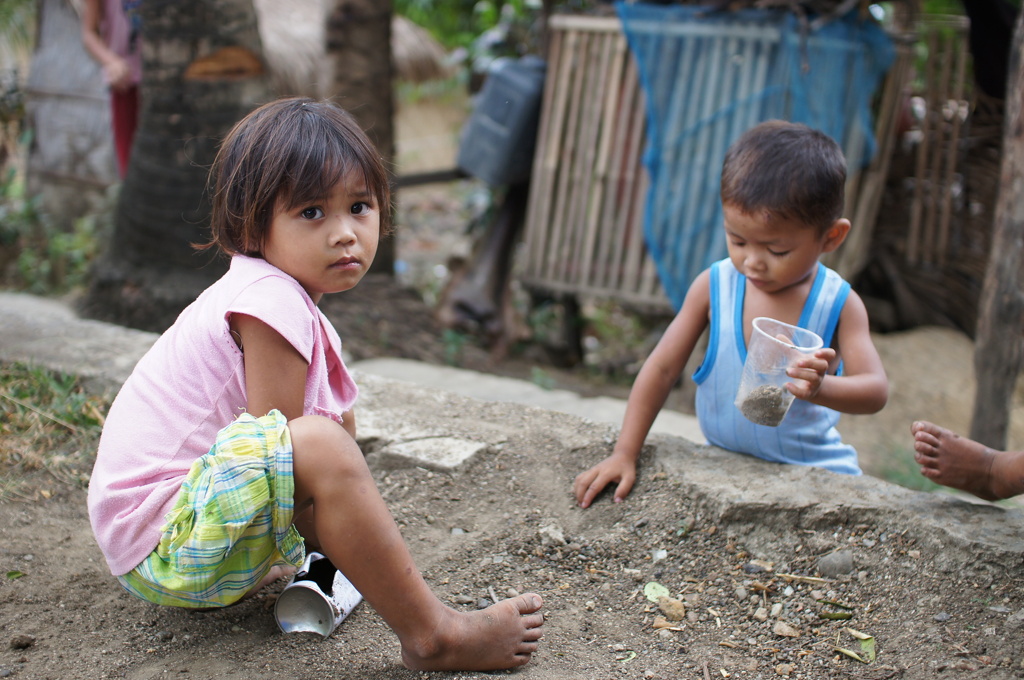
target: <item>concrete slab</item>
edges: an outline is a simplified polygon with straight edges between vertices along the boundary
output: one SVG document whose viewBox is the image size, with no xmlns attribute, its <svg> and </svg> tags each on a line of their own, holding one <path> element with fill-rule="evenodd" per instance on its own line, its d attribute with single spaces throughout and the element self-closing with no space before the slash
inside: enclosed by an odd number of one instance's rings
<svg viewBox="0 0 1024 680">
<path fill-rule="evenodd" d="M 475 372 L 457 368 L 428 364 L 400 358 L 379 358 L 352 363 L 351 367 L 353 371 L 444 390 L 482 401 L 512 402 L 574 415 L 589 421 L 621 426 L 626 406 L 626 401 L 608 397 L 586 398 L 567 390 L 543 388 L 527 381 Z M 652 427 L 652 433 L 680 436 L 696 442 L 706 441 L 694 416 L 663 409 Z"/>
</svg>

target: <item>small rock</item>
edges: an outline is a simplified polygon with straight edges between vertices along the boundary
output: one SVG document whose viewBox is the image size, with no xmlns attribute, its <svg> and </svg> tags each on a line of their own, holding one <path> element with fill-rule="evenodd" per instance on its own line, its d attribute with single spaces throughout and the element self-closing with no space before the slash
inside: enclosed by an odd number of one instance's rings
<svg viewBox="0 0 1024 680">
<path fill-rule="evenodd" d="M 771 610 L 771 617 L 776 618 L 782 613 L 783 607 L 782 603 L 773 603 Z"/>
<path fill-rule="evenodd" d="M 1006 625 L 1011 628 L 1017 628 L 1024 625 L 1024 609 L 1021 609 L 1007 617 Z"/>
<path fill-rule="evenodd" d="M 768 610 L 763 607 L 760 607 L 754 612 L 753 617 L 754 619 L 760 622 L 764 622 L 767 620 L 769 615 Z"/>
<path fill-rule="evenodd" d="M 157 639 L 162 642 L 168 642 L 172 641 L 174 637 L 174 633 L 169 631 L 161 631 L 156 634 Z"/>
<path fill-rule="evenodd" d="M 659 609 L 664 613 L 666 618 L 671 621 L 680 621 L 685 617 L 686 611 L 684 604 L 677 599 L 666 597 L 660 597 L 658 603 Z"/>
<path fill-rule="evenodd" d="M 454 599 L 455 603 L 463 605 L 472 604 L 476 601 L 474 598 L 464 595 L 457 595 Z"/>
<path fill-rule="evenodd" d="M 542 546 L 561 545 L 566 545 L 567 541 L 561 528 L 553 523 L 540 528 L 539 532 L 541 539 Z"/>
<path fill-rule="evenodd" d="M 777 635 L 784 637 L 800 637 L 800 631 L 791 625 L 785 622 L 780 620 L 773 625 L 772 632 Z"/>
<path fill-rule="evenodd" d="M 494 604 L 489 598 L 479 598 L 476 602 L 476 607 L 479 611 L 487 608 Z"/>
<path fill-rule="evenodd" d="M 453 527 L 450 533 L 454 536 L 463 535 L 467 532 L 463 529 L 458 527 Z"/>
<path fill-rule="evenodd" d="M 756 574 L 760 573 L 771 572 L 774 567 L 773 563 L 758 559 L 754 559 L 743 565 L 743 571 L 749 574 Z"/>
<path fill-rule="evenodd" d="M 15 634 L 10 641 L 10 647 L 17 650 L 26 649 L 32 646 L 36 642 L 36 638 L 34 636 L 26 634 Z"/>
<path fill-rule="evenodd" d="M 794 665 L 786 663 L 782 663 L 775 667 L 775 674 L 782 676 L 788 676 L 792 674 L 795 669 Z"/>
<path fill-rule="evenodd" d="M 822 557 L 818 562 L 817 567 L 820 574 L 826 578 L 835 578 L 839 576 L 853 572 L 854 568 L 853 552 L 846 550 L 841 550 Z"/>
<path fill-rule="evenodd" d="M 735 598 L 741 602 L 747 599 L 748 595 L 747 590 L 741 586 L 735 589 L 734 594 Z"/>
<path fill-rule="evenodd" d="M 933 618 L 936 622 L 945 622 L 951 619 L 951 615 L 946 612 L 941 612 L 936 614 Z"/>
</svg>

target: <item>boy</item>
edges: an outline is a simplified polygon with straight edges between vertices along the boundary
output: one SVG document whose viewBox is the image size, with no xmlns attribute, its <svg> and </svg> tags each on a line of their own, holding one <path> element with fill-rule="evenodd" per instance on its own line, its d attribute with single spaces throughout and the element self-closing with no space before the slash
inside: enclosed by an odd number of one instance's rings
<svg viewBox="0 0 1024 680">
<path fill-rule="evenodd" d="M 803 125 L 770 120 L 749 130 L 730 147 L 723 162 L 721 196 L 729 257 L 701 273 L 690 286 L 681 309 L 638 374 L 631 392 L 621 432 L 611 455 L 574 479 L 574 494 L 579 505 L 586 509 L 606 485 L 615 482 L 614 502 L 625 500 L 635 481 L 637 459 L 649 429 L 705 329 L 710 325 L 709 345 L 701 366 L 693 376 L 698 386 L 696 401 L 698 421 L 710 444 L 773 461 L 816 466 L 847 474 L 860 474 L 855 449 L 842 443 L 835 426 L 840 412 L 865 414 L 878 412 L 887 402 L 888 386 L 883 366 L 871 339 L 865 306 L 846 281 L 820 263 L 818 258 L 842 245 L 851 223 L 842 217 L 846 168 L 842 151 L 830 137 Z M 824 347 L 789 370 L 787 389 L 797 397 L 784 421 L 776 428 L 750 423 L 733 405 L 754 317 L 769 317 L 814 331 L 824 339 Z"/>
</svg>

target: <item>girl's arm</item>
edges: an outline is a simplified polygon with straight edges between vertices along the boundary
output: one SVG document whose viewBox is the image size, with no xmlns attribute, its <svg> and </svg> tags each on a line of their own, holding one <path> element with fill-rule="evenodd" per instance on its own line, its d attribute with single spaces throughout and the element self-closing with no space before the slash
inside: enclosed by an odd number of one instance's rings
<svg viewBox="0 0 1024 680">
<path fill-rule="evenodd" d="M 867 312 L 862 300 L 855 292 L 851 291 L 842 310 L 837 330 L 837 345 L 843 364 L 843 376 L 826 375 L 819 380 L 798 380 L 793 391 L 796 396 L 843 413 L 858 414 L 869 414 L 877 412 L 883 408 L 888 399 L 888 382 L 882 362 L 871 338 Z M 813 364 L 822 360 L 818 358 L 806 360 L 790 373 L 790 377 L 801 378 L 801 370 L 810 370 Z"/>
<path fill-rule="evenodd" d="M 578 476 L 574 482 L 574 493 L 580 507 L 587 508 L 603 488 L 614 481 L 618 483 L 614 495 L 615 502 L 621 502 L 630 492 L 635 481 L 636 462 L 648 433 L 671 390 L 678 380 L 708 322 L 710 302 L 710 272 L 706 270 L 699 275 L 688 291 L 682 307 L 640 370 L 631 390 L 621 431 L 612 454 L 604 460 Z"/>
<path fill-rule="evenodd" d="M 258 418 L 277 408 L 289 421 L 303 415 L 305 388 L 308 364 L 298 351 L 276 331 L 260 320 L 248 315 L 236 313 L 230 317 L 229 325 L 240 337 L 244 360 L 247 403 L 247 411 Z"/>
<path fill-rule="evenodd" d="M 342 426 L 355 441 L 356 437 L 356 424 L 354 407 L 342 414 Z"/>
<path fill-rule="evenodd" d="M 81 22 L 81 35 L 84 47 L 90 54 L 102 67 L 107 85 L 115 89 L 124 89 L 130 84 L 131 71 L 126 60 L 111 50 L 100 35 L 100 26 L 103 19 L 103 13 L 102 0 L 86 0 L 82 9 Z"/>
</svg>

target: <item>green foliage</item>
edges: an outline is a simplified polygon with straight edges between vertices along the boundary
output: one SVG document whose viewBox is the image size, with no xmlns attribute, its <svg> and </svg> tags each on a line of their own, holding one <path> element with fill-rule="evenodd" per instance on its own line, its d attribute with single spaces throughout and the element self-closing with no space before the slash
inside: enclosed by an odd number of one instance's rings
<svg viewBox="0 0 1024 680">
<path fill-rule="evenodd" d="M 530 379 L 531 383 L 547 391 L 553 390 L 557 385 L 555 378 L 543 369 L 533 365 L 530 372 Z"/>
<path fill-rule="evenodd" d="M 448 328 L 443 331 L 442 336 L 444 351 L 444 360 L 447 365 L 454 366 L 460 365 L 462 357 L 463 350 L 470 338 L 465 334 L 459 331 Z"/>
<path fill-rule="evenodd" d="M 16 259 L 16 271 L 12 282 L 15 288 L 38 294 L 60 294 L 81 285 L 85 282 L 89 266 L 98 253 L 99 244 L 103 235 L 110 227 L 112 218 L 110 205 L 99 213 L 86 215 L 75 220 L 70 229 L 61 229 L 39 211 L 36 197 L 27 196 L 23 179 L 11 169 L 0 186 L 0 265 L 5 265 L 9 259 Z"/>
<path fill-rule="evenodd" d="M 76 377 L 14 362 L 14 364 L 0 364 L 0 499 L 48 497 L 63 487 L 82 487 L 87 484 L 105 412 L 109 405 L 106 401 L 84 392 Z"/>
<path fill-rule="evenodd" d="M 430 0 L 395 0 L 394 11 L 426 29 L 443 45 L 449 49 L 461 48 L 470 49 L 475 41 L 481 34 L 497 25 L 502 16 L 503 8 L 508 7 L 505 11 L 517 16 L 524 16 L 528 14 L 530 5 L 537 5 L 526 0 Z"/>
<path fill-rule="evenodd" d="M 30 49 L 35 34 L 36 18 L 36 0 L 0 0 L 0 40 L 15 49 L 21 51 Z"/>
</svg>

